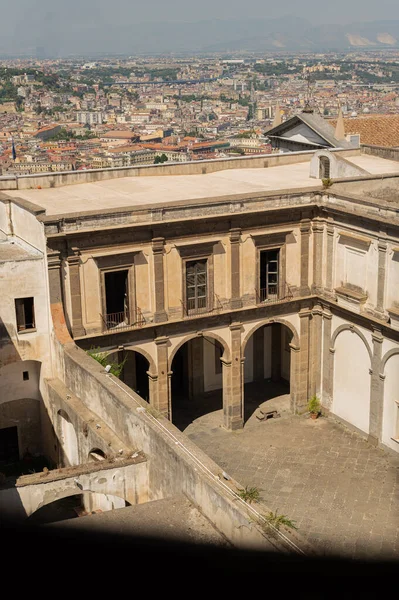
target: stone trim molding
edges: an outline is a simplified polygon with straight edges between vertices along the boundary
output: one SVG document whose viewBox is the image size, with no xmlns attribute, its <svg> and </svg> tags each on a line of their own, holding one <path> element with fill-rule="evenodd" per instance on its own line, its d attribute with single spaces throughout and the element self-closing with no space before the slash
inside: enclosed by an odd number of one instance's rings
<svg viewBox="0 0 399 600">
<path fill-rule="evenodd" d="M 346 245 L 365 250 L 365 251 L 369 249 L 372 240 L 363 236 L 351 233 L 344 231 L 339 232 L 339 237 L 338 242 L 342 244 Z"/>
<path fill-rule="evenodd" d="M 373 354 L 367 341 L 364 335 L 357 327 L 352 324 L 344 324 L 337 327 L 332 336 L 331 341 L 331 349 L 335 351 L 335 346 L 336 340 L 339 334 L 343 331 L 348 330 L 358 335 L 362 340 L 365 345 L 369 355 L 371 365 L 373 358 Z"/>
</svg>

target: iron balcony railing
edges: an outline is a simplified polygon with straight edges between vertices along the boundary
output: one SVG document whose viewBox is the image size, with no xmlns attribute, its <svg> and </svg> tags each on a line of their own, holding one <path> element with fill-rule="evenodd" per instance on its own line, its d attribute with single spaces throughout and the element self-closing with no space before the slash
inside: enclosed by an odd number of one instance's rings
<svg viewBox="0 0 399 600">
<path fill-rule="evenodd" d="M 214 293 L 214 299 L 212 303 L 205 296 L 204 298 L 190 299 L 185 302 L 181 301 L 182 307 L 183 318 L 187 318 L 201 316 L 218 313 L 223 310 L 223 306 L 218 296 Z"/>
<path fill-rule="evenodd" d="M 101 316 L 103 323 L 103 332 L 112 332 L 138 328 L 142 327 L 146 322 L 144 317 L 140 308 L 137 307 L 134 321 L 130 322 L 129 317 L 125 311 L 103 315 Z"/>
<path fill-rule="evenodd" d="M 279 302 L 286 300 L 292 299 L 293 295 L 289 285 L 286 284 L 270 285 L 266 288 L 262 288 L 255 290 L 257 304 L 267 304 Z"/>
</svg>

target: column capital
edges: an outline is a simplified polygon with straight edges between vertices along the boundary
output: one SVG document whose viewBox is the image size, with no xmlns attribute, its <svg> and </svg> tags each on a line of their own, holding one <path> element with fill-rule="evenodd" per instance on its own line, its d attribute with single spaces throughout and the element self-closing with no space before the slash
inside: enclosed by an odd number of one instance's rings
<svg viewBox="0 0 399 600">
<path fill-rule="evenodd" d="M 157 254 L 158 253 L 163 253 L 164 249 L 165 238 L 162 237 L 152 238 L 152 249 L 153 253 Z"/>
<path fill-rule="evenodd" d="M 312 231 L 315 233 L 323 233 L 324 229 L 324 223 L 320 221 L 313 221 L 312 224 Z"/>
<path fill-rule="evenodd" d="M 52 250 L 47 252 L 47 260 L 48 268 L 51 269 L 58 269 L 61 265 L 62 260 L 61 257 L 61 252 L 57 250 Z"/>
<path fill-rule="evenodd" d="M 300 230 L 301 234 L 308 234 L 310 233 L 311 225 L 311 220 L 309 219 L 304 219 L 300 221 Z"/>
<path fill-rule="evenodd" d="M 240 322 L 233 322 L 235 323 L 231 323 L 229 327 L 230 331 L 241 331 L 242 329 L 242 323 Z"/>
<path fill-rule="evenodd" d="M 160 345 L 167 344 L 170 340 L 170 338 L 166 336 L 160 336 L 156 338 L 155 337 L 154 341 L 157 346 Z"/>
<path fill-rule="evenodd" d="M 385 241 L 381 240 L 379 240 L 378 243 L 378 250 L 381 252 L 387 252 L 387 243 Z"/>
<path fill-rule="evenodd" d="M 230 238 L 229 238 L 231 243 L 238 243 L 240 242 L 241 230 L 240 228 L 233 228 L 229 230 Z"/>
<path fill-rule="evenodd" d="M 384 339 L 384 338 L 380 329 L 373 328 L 372 337 L 373 342 L 379 343 L 382 344 Z"/>
</svg>

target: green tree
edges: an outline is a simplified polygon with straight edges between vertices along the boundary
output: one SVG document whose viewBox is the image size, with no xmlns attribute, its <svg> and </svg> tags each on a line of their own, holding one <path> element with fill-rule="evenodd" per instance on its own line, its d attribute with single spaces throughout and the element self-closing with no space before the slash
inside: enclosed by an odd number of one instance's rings
<svg viewBox="0 0 399 600">
<path fill-rule="evenodd" d="M 168 157 L 163 153 L 162 155 L 158 155 L 155 157 L 154 164 L 161 164 L 167 161 L 168 161 Z"/>
</svg>

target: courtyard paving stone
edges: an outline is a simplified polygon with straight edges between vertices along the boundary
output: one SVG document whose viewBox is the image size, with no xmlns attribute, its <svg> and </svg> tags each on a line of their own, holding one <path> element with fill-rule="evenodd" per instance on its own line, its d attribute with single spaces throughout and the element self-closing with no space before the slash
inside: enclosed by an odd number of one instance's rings
<svg viewBox="0 0 399 600">
<path fill-rule="evenodd" d="M 291 415 L 288 410 L 289 396 L 266 401 L 268 410 L 278 407 L 282 418 L 259 422 L 252 414 L 242 431 L 229 432 L 222 428 L 222 411 L 216 411 L 197 418 L 184 430 L 185 434 L 243 486 L 257 486 L 261 492 L 262 502 L 272 510 L 277 510 L 297 522 L 300 532 L 322 554 L 331 553 L 354 557 L 381 558 L 385 556 L 399 558 L 399 458 L 381 449 L 371 446 L 364 438 L 330 418 L 309 419 L 306 415 L 300 416 Z"/>
</svg>

